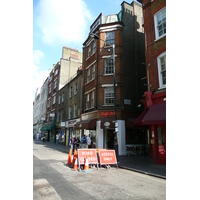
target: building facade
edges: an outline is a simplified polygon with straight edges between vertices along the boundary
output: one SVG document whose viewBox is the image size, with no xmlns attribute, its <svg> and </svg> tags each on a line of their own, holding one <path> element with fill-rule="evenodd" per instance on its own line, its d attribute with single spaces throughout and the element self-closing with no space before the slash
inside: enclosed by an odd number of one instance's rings
<svg viewBox="0 0 200 200">
<path fill-rule="evenodd" d="M 58 90 L 62 89 L 68 82 L 70 78 L 76 76 L 77 71 L 82 65 L 82 53 L 78 52 L 78 50 L 66 47 L 63 47 L 62 52 L 62 57 L 58 63 L 53 65 L 53 69 L 51 71 L 49 75 L 48 89 L 47 100 L 46 112 L 45 123 L 41 129 L 40 129 L 46 136 L 46 140 L 51 142 L 55 142 L 56 138 L 55 139 L 56 131 L 56 107 L 58 98 L 57 94 Z"/>
<path fill-rule="evenodd" d="M 144 47 L 144 36 L 142 24 L 142 20 L 143 14 L 142 9 L 142 5 L 134 1 L 130 4 L 122 2 L 121 6 L 122 10 L 117 14 L 105 16 L 101 13 L 90 27 L 90 32 L 88 37 L 83 44 L 83 65 L 82 102 L 82 112 L 80 122 L 76 123 L 74 128 L 81 131 L 87 135 L 90 134 L 93 142 L 96 148 L 103 148 L 114 149 L 114 138 L 116 137 L 115 126 L 115 121 L 118 125 L 118 149 L 119 155 L 126 155 L 127 132 L 134 131 L 133 128 L 132 123 L 138 116 L 141 112 L 141 108 L 138 108 L 138 104 L 145 90 L 145 87 L 141 87 L 141 80 L 145 75 L 145 67 L 141 64 L 145 62 Z M 116 99 L 116 113 L 117 121 L 114 120 L 114 102 Z M 114 98 L 114 89 L 116 89 L 116 98 Z M 114 83 L 114 73 L 115 75 L 115 86 Z M 115 59 L 113 59 L 113 50 Z M 97 39 L 93 37 L 95 35 Z"/>
<path fill-rule="evenodd" d="M 56 118 L 56 133 L 59 133 L 60 135 L 59 139 L 59 143 L 68 146 L 69 144 L 70 139 L 72 138 L 72 134 L 76 135 L 74 136 L 80 138 L 80 132 L 78 131 L 74 132 L 74 124 L 76 124 L 79 120 L 80 122 L 80 115 L 82 96 L 82 67 L 80 67 L 80 68 L 75 75 L 68 80 L 67 84 L 58 91 L 57 95 Z"/>
<path fill-rule="evenodd" d="M 149 130 L 150 154 L 154 162 L 161 164 L 166 164 L 166 0 L 143 0 L 142 3 L 143 3 L 144 17 L 145 46 L 146 62 L 146 70 L 148 87 L 144 94 L 145 97 L 143 101 L 145 107 L 144 111 L 138 119 L 135 125 L 140 126 L 147 126 Z"/>
</svg>

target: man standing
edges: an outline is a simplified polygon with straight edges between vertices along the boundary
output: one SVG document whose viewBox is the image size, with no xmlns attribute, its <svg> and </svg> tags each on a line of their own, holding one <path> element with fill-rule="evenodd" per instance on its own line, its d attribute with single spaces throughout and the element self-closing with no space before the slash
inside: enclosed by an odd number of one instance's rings
<svg viewBox="0 0 200 200">
<path fill-rule="evenodd" d="M 75 142 L 75 137 L 76 136 L 72 135 L 72 139 L 70 141 L 71 149 L 71 153 L 73 156 L 74 152 L 74 148 Z"/>
<path fill-rule="evenodd" d="M 56 136 L 56 145 L 58 145 L 59 137 L 59 133 L 57 133 Z"/>
<path fill-rule="evenodd" d="M 88 148 L 91 148 L 91 142 L 90 133 L 87 137 L 87 142 Z"/>
<path fill-rule="evenodd" d="M 39 132 L 37 132 L 37 140 L 39 140 Z"/>
<path fill-rule="evenodd" d="M 87 142 L 87 138 L 84 134 L 83 137 L 81 139 L 81 148 L 86 148 Z"/>
</svg>

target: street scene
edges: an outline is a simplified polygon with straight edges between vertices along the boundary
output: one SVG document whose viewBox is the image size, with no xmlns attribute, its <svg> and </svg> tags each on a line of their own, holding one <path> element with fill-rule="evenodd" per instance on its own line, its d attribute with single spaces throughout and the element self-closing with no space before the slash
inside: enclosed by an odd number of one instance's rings
<svg viewBox="0 0 200 200">
<path fill-rule="evenodd" d="M 95 167 L 91 167 L 91 172 L 86 173 L 72 170 L 73 168 L 66 166 L 68 155 L 61 147 L 56 148 L 56 145 L 50 145 L 37 142 L 33 142 L 33 200 L 46 199 L 84 199 L 146 199 L 144 200 L 156 199 L 161 200 L 166 198 L 166 181 L 165 179 L 152 176 L 113 166 L 109 168 L 102 167 L 98 169 Z"/>
<path fill-rule="evenodd" d="M 121 1 L 109 0 L 94 1 L 86 0 L 64 1 L 49 0 L 48 4 L 43 0 L 34 0 L 33 5 L 33 58 L 34 70 L 33 115 L 33 199 L 40 199 L 166 199 L 166 157 L 167 151 L 166 108 L 166 0 L 139 0 Z"/>
</svg>

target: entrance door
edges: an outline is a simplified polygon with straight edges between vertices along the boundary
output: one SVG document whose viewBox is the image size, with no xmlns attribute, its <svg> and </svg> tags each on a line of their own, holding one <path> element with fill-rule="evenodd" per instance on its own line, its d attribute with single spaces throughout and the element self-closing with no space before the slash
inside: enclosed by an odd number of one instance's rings
<svg viewBox="0 0 200 200">
<path fill-rule="evenodd" d="M 106 140 L 106 148 L 109 149 L 114 149 L 114 141 L 115 131 L 113 130 L 106 130 L 107 132 L 107 133 L 106 137 L 107 135 Z"/>
</svg>

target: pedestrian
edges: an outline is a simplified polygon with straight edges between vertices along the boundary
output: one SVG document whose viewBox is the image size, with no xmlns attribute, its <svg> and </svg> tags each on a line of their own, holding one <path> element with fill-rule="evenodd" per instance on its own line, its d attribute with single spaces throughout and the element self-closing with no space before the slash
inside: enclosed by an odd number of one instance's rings
<svg viewBox="0 0 200 200">
<path fill-rule="evenodd" d="M 37 140 L 39 140 L 39 132 L 37 132 Z"/>
<path fill-rule="evenodd" d="M 73 156 L 74 152 L 75 140 L 75 136 L 73 134 L 72 137 L 70 140 L 71 149 L 71 153 Z"/>
<path fill-rule="evenodd" d="M 87 137 L 85 135 L 85 133 L 81 139 L 81 148 L 86 148 L 87 142 Z"/>
<path fill-rule="evenodd" d="M 78 136 L 75 142 L 75 149 L 78 150 L 79 149 L 80 141 L 79 137 Z"/>
<path fill-rule="evenodd" d="M 88 148 L 91 148 L 91 142 L 90 133 L 87 137 L 87 142 Z"/>
<path fill-rule="evenodd" d="M 46 136 L 44 132 L 43 139 L 43 144 L 45 141 L 45 136 Z"/>
<path fill-rule="evenodd" d="M 58 132 L 56 135 L 56 147 L 58 144 L 60 134 Z"/>
</svg>

